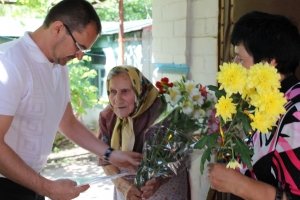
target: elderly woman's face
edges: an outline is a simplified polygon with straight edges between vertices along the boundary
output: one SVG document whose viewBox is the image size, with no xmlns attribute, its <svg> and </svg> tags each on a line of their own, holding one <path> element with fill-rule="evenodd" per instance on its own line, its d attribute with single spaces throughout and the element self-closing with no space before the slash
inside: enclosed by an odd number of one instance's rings
<svg viewBox="0 0 300 200">
<path fill-rule="evenodd" d="M 123 73 L 112 77 L 109 82 L 110 87 L 109 88 L 109 100 L 112 106 L 113 106 L 114 112 L 117 116 L 121 118 L 128 117 L 133 111 L 135 107 L 135 96 L 130 78 L 128 74 L 127 73 Z"/>
</svg>

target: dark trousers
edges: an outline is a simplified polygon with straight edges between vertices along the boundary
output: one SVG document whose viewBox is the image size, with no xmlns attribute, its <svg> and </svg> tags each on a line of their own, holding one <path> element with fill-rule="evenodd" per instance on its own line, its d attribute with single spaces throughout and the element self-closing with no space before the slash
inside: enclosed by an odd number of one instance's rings
<svg viewBox="0 0 300 200">
<path fill-rule="evenodd" d="M 4 178 L 0 178 L 0 200 L 45 200 L 45 197 L 38 194 L 33 191 L 26 188 L 8 179 Z"/>
</svg>

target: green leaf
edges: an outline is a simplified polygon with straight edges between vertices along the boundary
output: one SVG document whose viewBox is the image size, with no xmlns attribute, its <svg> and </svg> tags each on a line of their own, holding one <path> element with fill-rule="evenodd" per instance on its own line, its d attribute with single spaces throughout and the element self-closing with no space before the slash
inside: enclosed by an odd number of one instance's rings
<svg viewBox="0 0 300 200">
<path fill-rule="evenodd" d="M 207 86 L 209 90 L 210 90 L 214 92 L 216 97 L 219 98 L 223 96 L 226 96 L 226 93 L 224 89 L 223 90 L 219 90 L 219 88 L 215 86 L 211 85 Z"/>
<path fill-rule="evenodd" d="M 194 147 L 196 149 L 201 149 L 205 147 L 206 146 L 210 147 L 214 146 L 217 140 L 220 135 L 218 132 L 214 132 L 216 133 L 212 133 L 204 136 L 198 140 Z"/>
<path fill-rule="evenodd" d="M 202 155 L 200 163 L 200 170 L 201 174 L 203 174 L 205 161 L 207 160 L 209 163 L 211 160 L 211 153 L 213 148 L 209 148 L 205 149 L 205 150 Z"/>
<path fill-rule="evenodd" d="M 243 115 L 246 116 L 242 118 L 242 122 L 243 128 L 245 134 L 248 135 L 248 134 L 251 129 L 251 124 L 250 126 L 251 121 L 247 115 Z"/>
<path fill-rule="evenodd" d="M 243 142 L 241 138 L 237 137 L 233 137 L 233 142 L 235 143 L 234 150 L 235 152 L 239 154 L 243 163 L 246 164 L 249 169 L 253 168 L 252 167 L 251 160 L 252 162 L 251 156 L 252 158 L 253 152 L 249 146 L 248 146 Z"/>
</svg>

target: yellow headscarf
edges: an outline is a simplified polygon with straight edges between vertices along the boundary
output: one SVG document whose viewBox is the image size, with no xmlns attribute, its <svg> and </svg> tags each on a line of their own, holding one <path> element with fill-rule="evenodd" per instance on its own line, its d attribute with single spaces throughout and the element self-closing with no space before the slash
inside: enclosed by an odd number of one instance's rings
<svg viewBox="0 0 300 200">
<path fill-rule="evenodd" d="M 118 117 L 114 128 L 111 140 L 111 147 L 118 150 L 120 147 L 120 137 L 122 133 L 122 151 L 132 151 L 134 146 L 135 140 L 135 136 L 133 126 L 133 119 L 141 114 L 149 108 L 154 102 L 158 95 L 158 91 L 149 80 L 145 78 L 142 74 L 137 68 L 130 66 L 117 66 L 110 70 L 115 72 L 115 70 L 122 69 L 126 71 L 129 76 L 131 80 L 134 92 L 136 97 L 135 104 L 136 104 L 135 109 L 131 115 L 122 119 Z M 109 96 L 109 79 L 107 82 L 107 92 Z"/>
</svg>

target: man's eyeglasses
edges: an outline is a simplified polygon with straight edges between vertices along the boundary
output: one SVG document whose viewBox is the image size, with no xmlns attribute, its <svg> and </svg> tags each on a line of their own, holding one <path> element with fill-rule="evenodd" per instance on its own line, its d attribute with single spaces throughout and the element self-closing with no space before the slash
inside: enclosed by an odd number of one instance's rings
<svg viewBox="0 0 300 200">
<path fill-rule="evenodd" d="M 72 38 L 77 48 L 80 49 L 75 53 L 80 53 L 81 52 L 85 53 L 91 50 L 89 49 L 82 49 L 82 48 L 75 39 L 71 32 L 69 28 L 66 24 L 63 24 L 66 28 L 68 32 Z"/>
</svg>

